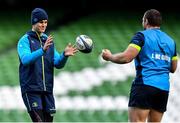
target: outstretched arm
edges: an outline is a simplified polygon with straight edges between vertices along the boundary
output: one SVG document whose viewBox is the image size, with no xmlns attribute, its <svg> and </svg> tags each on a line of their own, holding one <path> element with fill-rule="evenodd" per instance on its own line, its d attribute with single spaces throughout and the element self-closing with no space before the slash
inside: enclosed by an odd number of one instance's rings
<svg viewBox="0 0 180 123">
<path fill-rule="evenodd" d="M 77 51 L 78 51 L 77 48 L 69 43 L 66 47 L 63 53 L 59 54 L 56 50 L 55 48 L 54 53 L 54 66 L 59 69 L 64 67 L 66 63 L 69 56 L 74 56 Z"/>
<path fill-rule="evenodd" d="M 110 50 L 106 49 L 103 49 L 102 54 L 103 59 L 109 61 L 119 64 L 123 64 L 131 62 L 138 54 L 139 52 L 139 50 L 135 48 L 130 45 L 129 45 L 125 51 L 120 53 L 114 54 L 112 54 Z"/>
<path fill-rule="evenodd" d="M 144 35 L 140 32 L 139 32 L 135 34 L 131 41 L 129 45 L 124 52 L 121 52 L 116 54 L 112 54 L 110 50 L 106 49 L 102 50 L 102 55 L 103 59 L 109 61 L 120 64 L 123 64 L 131 62 L 138 54 L 140 52 L 141 48 L 144 44 Z"/>
</svg>

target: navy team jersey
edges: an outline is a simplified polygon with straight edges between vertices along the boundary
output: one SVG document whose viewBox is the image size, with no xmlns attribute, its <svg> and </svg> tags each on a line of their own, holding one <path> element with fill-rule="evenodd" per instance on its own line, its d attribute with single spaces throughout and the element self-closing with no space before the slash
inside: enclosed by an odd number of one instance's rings
<svg viewBox="0 0 180 123">
<path fill-rule="evenodd" d="M 135 34 L 130 43 L 129 46 L 136 48 L 139 52 L 139 53 L 135 59 L 136 75 L 136 77 L 134 81 L 133 80 L 133 85 L 147 85 L 152 86 L 158 88 L 162 90 L 169 91 L 169 74 L 172 60 L 177 60 L 176 47 L 176 45 L 173 39 L 159 29 L 149 29 L 142 31 Z"/>
</svg>

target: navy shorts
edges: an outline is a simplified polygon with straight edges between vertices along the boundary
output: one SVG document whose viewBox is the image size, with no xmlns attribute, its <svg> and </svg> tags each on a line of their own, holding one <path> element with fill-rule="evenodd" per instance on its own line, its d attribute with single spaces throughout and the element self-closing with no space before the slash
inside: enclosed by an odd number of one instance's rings
<svg viewBox="0 0 180 123">
<path fill-rule="evenodd" d="M 42 92 L 26 92 L 28 93 L 23 93 L 22 96 L 24 103 L 28 111 L 29 112 L 33 110 L 42 110 L 48 113 L 51 113 L 52 114 L 56 112 L 55 106 L 54 97 L 52 93 Z"/>
<path fill-rule="evenodd" d="M 163 113 L 164 112 L 166 111 L 167 104 L 169 93 L 168 91 L 161 90 L 157 88 L 150 86 L 146 85 L 140 86 L 135 86 L 133 85 L 131 89 L 130 95 L 129 102 L 128 106 L 131 107 L 136 107 L 144 109 L 153 109 Z"/>
</svg>

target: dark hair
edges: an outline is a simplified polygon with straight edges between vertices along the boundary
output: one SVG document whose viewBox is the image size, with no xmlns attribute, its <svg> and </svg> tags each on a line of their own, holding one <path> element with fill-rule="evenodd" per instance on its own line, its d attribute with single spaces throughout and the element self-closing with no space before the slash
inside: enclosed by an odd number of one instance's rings
<svg viewBox="0 0 180 123">
<path fill-rule="evenodd" d="M 144 15 L 144 19 L 147 19 L 149 24 L 149 25 L 154 26 L 160 26 L 162 22 L 162 18 L 161 14 L 158 10 L 154 9 L 149 9 L 151 10 L 147 10 Z"/>
</svg>

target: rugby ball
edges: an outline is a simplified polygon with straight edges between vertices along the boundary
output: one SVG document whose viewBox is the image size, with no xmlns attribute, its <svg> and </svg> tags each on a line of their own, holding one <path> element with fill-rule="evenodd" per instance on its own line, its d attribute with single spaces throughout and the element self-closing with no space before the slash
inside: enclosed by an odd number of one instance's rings
<svg viewBox="0 0 180 123">
<path fill-rule="evenodd" d="M 75 44 L 78 50 L 84 53 L 90 53 L 92 51 L 93 47 L 93 42 L 91 38 L 89 36 L 85 35 L 80 35 L 76 37 L 76 41 Z"/>
</svg>

